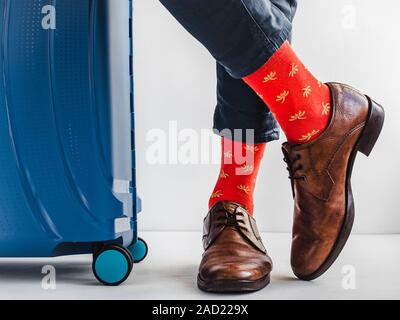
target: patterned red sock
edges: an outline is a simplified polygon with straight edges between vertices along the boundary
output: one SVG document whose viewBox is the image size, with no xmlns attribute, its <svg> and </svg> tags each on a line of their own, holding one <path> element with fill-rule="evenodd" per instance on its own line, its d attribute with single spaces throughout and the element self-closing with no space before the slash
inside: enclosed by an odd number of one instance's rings
<svg viewBox="0 0 400 320">
<path fill-rule="evenodd" d="M 286 135 L 289 143 L 305 143 L 315 139 L 324 131 L 328 124 L 331 112 L 331 99 L 329 87 L 316 79 L 304 65 L 297 56 L 287 40 L 283 45 L 272 57 L 267 63 L 254 73 L 243 79 L 264 101 L 270 108 Z"/>
<path fill-rule="evenodd" d="M 253 215 L 254 206 L 253 201 L 253 197 L 257 176 L 262 158 L 265 152 L 266 144 L 247 144 L 222 138 L 222 160 L 220 174 L 216 185 L 209 202 L 210 210 L 217 202 L 224 201 L 232 201 L 240 204 L 246 208 Z"/>
</svg>

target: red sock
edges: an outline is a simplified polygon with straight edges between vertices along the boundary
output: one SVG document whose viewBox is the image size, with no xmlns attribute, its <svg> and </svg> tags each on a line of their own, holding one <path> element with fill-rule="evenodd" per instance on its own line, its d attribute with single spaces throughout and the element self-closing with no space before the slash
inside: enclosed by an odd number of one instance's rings
<svg viewBox="0 0 400 320">
<path fill-rule="evenodd" d="M 286 135 L 289 143 L 306 143 L 318 137 L 324 130 L 327 126 L 330 118 L 331 108 L 331 99 L 329 87 L 316 79 L 304 65 L 297 56 L 287 40 L 283 45 L 271 58 L 267 63 L 254 73 L 243 79 L 265 102 L 273 113 Z"/>
<path fill-rule="evenodd" d="M 246 144 L 222 138 L 222 161 L 220 174 L 216 185 L 209 202 L 210 210 L 217 202 L 224 201 L 232 201 L 240 204 L 245 207 L 250 214 L 253 214 L 254 206 L 253 201 L 253 197 L 257 176 L 262 158 L 265 152 L 266 144 Z"/>
</svg>

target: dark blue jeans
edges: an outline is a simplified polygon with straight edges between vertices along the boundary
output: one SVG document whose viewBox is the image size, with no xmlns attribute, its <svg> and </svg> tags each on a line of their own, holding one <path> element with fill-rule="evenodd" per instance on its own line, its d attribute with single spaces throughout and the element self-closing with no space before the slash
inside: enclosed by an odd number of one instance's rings
<svg viewBox="0 0 400 320">
<path fill-rule="evenodd" d="M 255 71 L 265 64 L 281 45 L 290 38 L 293 18 L 296 12 L 297 0 L 159 0 L 189 32 L 205 46 L 217 61 L 217 72 L 218 86 L 217 91 L 218 101 L 214 118 L 214 130 L 222 135 L 235 129 L 243 129 L 243 134 L 239 137 L 235 134 L 234 138 L 246 141 L 247 137 L 245 133 L 247 129 L 254 130 L 254 143 L 268 142 L 279 138 L 279 127 L 273 116 L 264 103 L 241 79 Z"/>
</svg>

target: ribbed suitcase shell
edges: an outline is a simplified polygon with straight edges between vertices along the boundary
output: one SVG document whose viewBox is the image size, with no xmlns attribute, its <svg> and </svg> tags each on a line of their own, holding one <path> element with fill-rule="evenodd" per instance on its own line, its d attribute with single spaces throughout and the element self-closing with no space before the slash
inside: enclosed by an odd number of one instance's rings
<svg viewBox="0 0 400 320">
<path fill-rule="evenodd" d="M 91 252 L 93 243 L 102 242 L 114 242 L 127 246 L 137 240 L 136 217 L 140 206 L 136 196 L 134 154 L 132 79 L 131 0 L 0 0 L 0 257 L 42 257 Z M 46 21 L 48 5 L 57 7 L 55 29 Z"/>
</svg>

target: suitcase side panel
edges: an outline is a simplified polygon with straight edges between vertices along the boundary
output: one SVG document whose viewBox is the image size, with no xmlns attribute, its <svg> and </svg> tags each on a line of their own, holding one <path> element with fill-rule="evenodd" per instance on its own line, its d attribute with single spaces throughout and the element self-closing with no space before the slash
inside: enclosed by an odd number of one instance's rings
<svg viewBox="0 0 400 320">
<path fill-rule="evenodd" d="M 23 184 L 19 183 L 20 180 L 27 181 L 28 177 L 23 172 L 13 137 L 12 122 L 10 115 L 10 109 L 12 106 L 8 82 L 9 75 L 8 62 L 8 38 L 10 3 L 5 0 L 0 0 L 0 115 L 0 226 L 0 253 L 8 256 L 12 256 L 14 252 L 24 252 L 31 250 L 35 253 L 42 250 L 46 251 L 50 250 L 57 236 L 56 232 L 53 231 L 46 221 L 46 217 L 41 210 L 35 203 L 33 190 L 25 189 Z M 36 214 L 32 213 L 35 209 Z"/>
<path fill-rule="evenodd" d="M 125 242 L 132 241 L 133 233 L 129 226 L 116 232 L 115 219 L 126 217 L 134 225 L 133 209 L 127 209 L 125 201 L 132 203 L 132 195 L 128 193 L 127 200 L 121 201 L 113 191 L 115 182 L 112 111 L 115 106 L 111 104 L 109 67 L 99 69 L 97 65 L 109 62 L 108 41 L 107 35 L 101 34 L 99 27 L 102 23 L 102 4 L 109 0 L 64 0 L 50 1 L 57 10 L 57 29 L 45 30 L 41 27 L 42 9 L 49 1 L 35 0 L 23 1 L 0 0 L 5 20 L 2 32 L 2 67 L 3 81 L 1 113 L 7 112 L 8 122 L 1 120 L 2 131 L 9 131 L 9 141 L 1 144 L 1 148 L 14 147 L 13 153 L 1 158 L 1 174 L 7 172 L 3 162 L 9 161 L 18 174 L 13 176 L 15 183 L 20 189 L 20 195 L 13 198 L 5 191 L 9 186 L 0 185 L 4 202 L 15 205 L 0 211 L 1 219 L 17 219 L 26 224 L 25 235 L 38 243 L 36 250 L 31 248 L 29 253 L 21 249 L 14 251 L 15 255 L 50 255 L 50 249 L 61 243 L 106 241 L 122 237 Z M 0 241 L 6 245 L 20 240 L 0 235 Z M 14 256 L 11 252 L 0 247 L 0 255 Z"/>
</svg>

